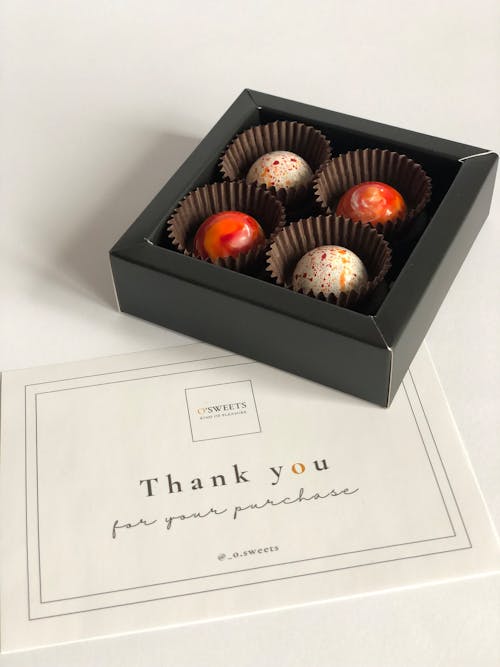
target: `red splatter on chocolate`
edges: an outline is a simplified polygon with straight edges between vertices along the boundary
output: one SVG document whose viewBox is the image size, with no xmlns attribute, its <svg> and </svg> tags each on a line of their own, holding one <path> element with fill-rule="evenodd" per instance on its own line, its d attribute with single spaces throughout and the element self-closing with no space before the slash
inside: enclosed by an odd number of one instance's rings
<svg viewBox="0 0 500 667">
<path fill-rule="evenodd" d="M 290 158 L 290 161 L 295 162 L 297 161 L 296 158 Z"/>
<path fill-rule="evenodd" d="M 273 163 L 273 165 L 277 165 L 279 164 L 279 160 L 275 160 Z"/>
<path fill-rule="evenodd" d="M 306 278 L 307 277 L 307 273 L 304 272 L 303 274 L 303 278 Z"/>
<path fill-rule="evenodd" d="M 321 260 L 325 260 L 327 255 L 326 253 L 323 253 L 321 257 Z"/>
</svg>

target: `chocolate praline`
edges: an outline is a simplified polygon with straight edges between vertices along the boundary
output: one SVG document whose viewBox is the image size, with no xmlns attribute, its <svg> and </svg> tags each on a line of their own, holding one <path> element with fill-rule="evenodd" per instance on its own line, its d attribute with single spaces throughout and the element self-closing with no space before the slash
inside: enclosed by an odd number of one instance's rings
<svg viewBox="0 0 500 667">
<path fill-rule="evenodd" d="M 338 203 L 336 210 L 336 215 L 346 217 L 356 221 L 377 224 L 381 224 L 398 219 L 404 219 L 407 214 L 407 207 L 403 197 L 396 189 L 385 183 L 377 181 L 366 181 L 353 186 L 343 194 Z"/>
<path fill-rule="evenodd" d="M 292 284 L 293 290 L 307 293 L 312 292 L 314 296 L 333 294 L 337 297 L 343 292 L 358 291 L 368 283 L 368 273 L 362 261 L 355 253 L 344 247 L 333 245 L 324 245 L 313 249 L 306 253 L 298 262 L 293 272 Z"/>
<path fill-rule="evenodd" d="M 282 189 L 298 188 L 302 186 L 307 186 L 312 181 L 313 173 L 308 163 L 301 156 L 289 151 L 274 151 L 261 156 L 253 163 L 248 172 L 246 178 L 247 183 L 256 183 L 268 187 L 273 187 L 277 190 Z"/>
<path fill-rule="evenodd" d="M 243 212 L 229 210 L 213 214 L 202 223 L 196 233 L 193 245 L 194 254 L 204 259 L 210 258 L 213 262 L 219 258 L 234 257 L 247 252 L 253 248 L 264 243 L 265 235 L 261 226 L 255 218 Z"/>
</svg>

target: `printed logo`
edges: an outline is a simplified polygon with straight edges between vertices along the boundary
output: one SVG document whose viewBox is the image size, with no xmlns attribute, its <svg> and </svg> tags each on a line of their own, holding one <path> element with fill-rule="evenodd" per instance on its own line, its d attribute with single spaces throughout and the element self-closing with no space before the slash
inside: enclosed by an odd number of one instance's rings
<svg viewBox="0 0 500 667">
<path fill-rule="evenodd" d="M 259 433 L 261 429 L 256 407 L 252 384 L 249 380 L 200 387 L 186 388 L 185 391 L 192 438 L 193 442 L 255 433 Z"/>
</svg>

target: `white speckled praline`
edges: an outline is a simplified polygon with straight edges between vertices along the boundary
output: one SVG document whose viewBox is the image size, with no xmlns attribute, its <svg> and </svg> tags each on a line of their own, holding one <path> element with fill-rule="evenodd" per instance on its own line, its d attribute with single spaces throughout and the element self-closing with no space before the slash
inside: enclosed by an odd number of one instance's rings
<svg viewBox="0 0 500 667">
<path fill-rule="evenodd" d="M 256 182 L 267 187 L 275 187 L 277 191 L 282 188 L 287 189 L 294 187 L 307 186 L 312 179 L 313 173 L 306 161 L 301 157 L 293 152 L 285 151 L 275 151 L 265 154 L 258 158 L 249 169 L 245 180 L 250 184 Z"/>
<path fill-rule="evenodd" d="M 365 266 L 359 257 L 351 251 L 340 246 L 330 245 L 324 245 L 313 249 L 304 255 L 294 268 L 292 286 L 295 291 L 301 290 L 305 293 L 312 291 L 315 297 L 322 293 L 326 296 L 332 292 L 337 298 L 341 292 L 357 291 L 368 282 L 368 276 Z"/>
</svg>

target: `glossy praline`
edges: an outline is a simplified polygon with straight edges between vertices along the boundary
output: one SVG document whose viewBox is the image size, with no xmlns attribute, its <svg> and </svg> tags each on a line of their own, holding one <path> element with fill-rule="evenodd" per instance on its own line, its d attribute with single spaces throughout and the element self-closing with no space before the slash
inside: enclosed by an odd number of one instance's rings
<svg viewBox="0 0 500 667">
<path fill-rule="evenodd" d="M 339 201 L 335 212 L 337 216 L 342 216 L 357 221 L 374 224 L 384 224 L 390 221 L 406 218 L 407 212 L 407 206 L 401 194 L 393 187 L 382 182 L 374 181 L 366 181 L 352 187 L 343 194 Z"/>
<path fill-rule="evenodd" d="M 261 225 L 251 216 L 242 212 L 230 210 L 213 214 L 202 223 L 196 233 L 193 245 L 193 253 L 200 258 L 214 261 L 219 258 L 234 257 L 247 252 L 253 248 L 264 243 L 265 235 Z"/>
<path fill-rule="evenodd" d="M 268 188 L 273 187 L 277 190 L 282 189 L 298 188 L 304 186 L 308 186 L 312 179 L 313 173 L 309 165 L 301 156 L 289 151 L 275 151 L 265 154 L 260 157 L 253 163 L 248 172 L 246 178 L 247 183 L 251 183 L 255 182 Z"/>
<path fill-rule="evenodd" d="M 322 293 L 325 297 L 330 294 L 334 294 L 338 298 L 342 292 L 348 293 L 353 290 L 358 291 L 368 283 L 368 273 L 361 259 L 353 252 L 346 248 L 335 245 L 323 245 L 309 251 L 299 260 L 293 272 L 292 286 L 295 291 L 301 291 L 306 294 L 312 292 L 315 297 Z"/>
</svg>

